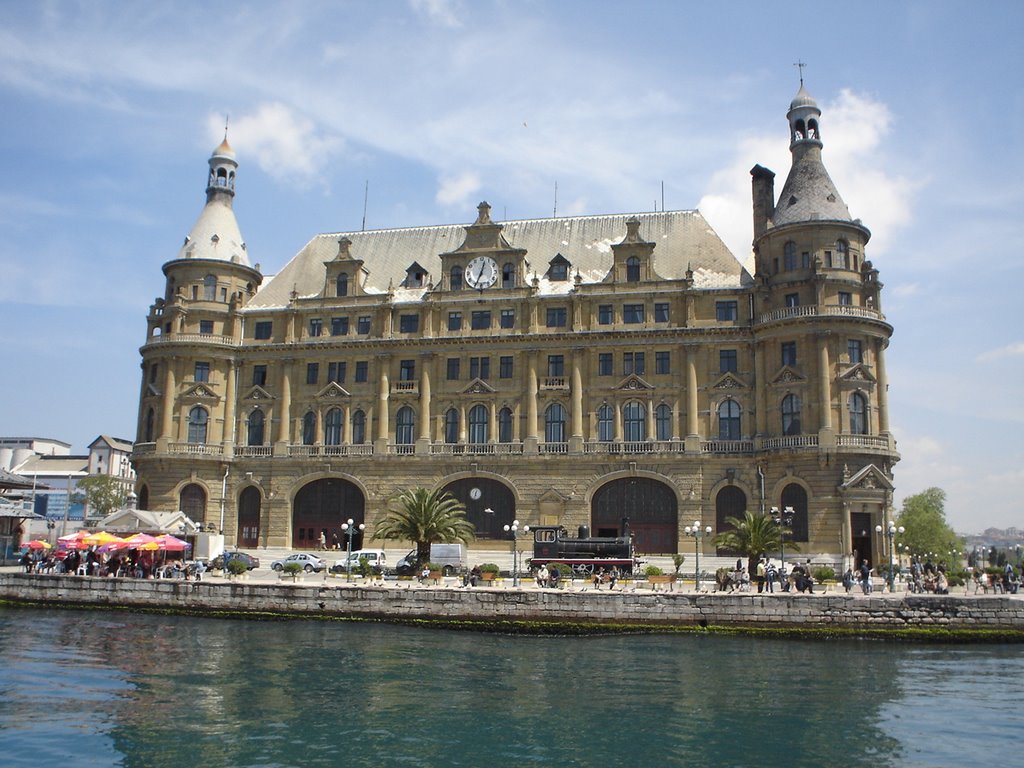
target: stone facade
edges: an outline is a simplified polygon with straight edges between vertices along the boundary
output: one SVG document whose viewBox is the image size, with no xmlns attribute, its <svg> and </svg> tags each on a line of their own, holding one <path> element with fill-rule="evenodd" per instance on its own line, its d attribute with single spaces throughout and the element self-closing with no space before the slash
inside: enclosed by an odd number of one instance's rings
<svg viewBox="0 0 1024 768">
<path fill-rule="evenodd" d="M 746 509 L 793 508 L 793 539 L 815 560 L 881 559 L 884 542 L 873 528 L 891 517 L 892 467 L 899 457 L 889 428 L 884 355 L 892 330 L 881 310 L 881 282 L 866 254 L 869 231 L 849 214 L 821 162 L 820 110 L 802 87 L 788 114 L 793 167 L 777 202 L 770 170 L 753 168 L 754 274 L 728 251 L 696 210 L 495 222 L 482 202 L 473 224 L 317 235 L 269 281 L 251 264 L 232 212 L 237 164 L 226 140 L 211 156 L 206 206 L 177 257 L 164 265 L 166 292 L 152 306 L 147 322 L 135 463 L 140 508 L 183 511 L 239 546 L 311 547 L 321 534 L 340 535 L 342 521 L 366 522 L 369 536 L 397 492 L 415 486 L 447 489 L 464 502 L 483 546 L 508 547 L 501 529 L 507 523 L 586 525 L 598 535 L 620 535 L 627 516 L 641 554 L 693 551 L 683 527 L 699 519 L 717 533 Z"/>
</svg>

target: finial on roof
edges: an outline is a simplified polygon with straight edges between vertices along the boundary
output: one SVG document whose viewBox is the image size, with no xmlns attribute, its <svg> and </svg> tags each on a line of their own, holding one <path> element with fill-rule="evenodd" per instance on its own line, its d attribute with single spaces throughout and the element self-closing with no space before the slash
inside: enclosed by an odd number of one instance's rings
<svg viewBox="0 0 1024 768">
<path fill-rule="evenodd" d="M 478 217 L 475 224 L 488 224 L 492 223 L 490 217 L 491 206 L 486 201 L 482 201 L 478 206 Z"/>
<path fill-rule="evenodd" d="M 351 258 L 350 250 L 352 242 L 349 238 L 345 237 L 338 238 L 338 252 L 336 256 L 338 260 Z"/>
<path fill-rule="evenodd" d="M 807 64 L 798 59 L 798 61 L 792 65 L 798 67 L 801 88 L 804 84 L 803 75 L 802 76 L 803 69 Z"/>
</svg>

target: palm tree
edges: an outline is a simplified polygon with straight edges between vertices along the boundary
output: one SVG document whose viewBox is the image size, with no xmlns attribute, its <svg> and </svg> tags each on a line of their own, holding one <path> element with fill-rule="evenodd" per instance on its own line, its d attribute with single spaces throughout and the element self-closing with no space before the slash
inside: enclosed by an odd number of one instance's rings
<svg viewBox="0 0 1024 768">
<path fill-rule="evenodd" d="M 743 520 L 733 517 L 726 517 L 726 523 L 734 527 L 730 530 L 726 530 L 714 538 L 714 545 L 748 557 L 748 572 L 752 577 L 756 569 L 757 558 L 762 554 L 780 549 L 784 536 L 790 536 L 792 531 L 775 523 L 770 515 L 762 511 L 754 512 L 746 509 Z M 799 545 L 789 540 L 786 547 L 795 552 L 799 552 Z"/>
<path fill-rule="evenodd" d="M 465 517 L 465 506 L 447 492 L 430 491 L 425 488 L 413 488 L 400 493 L 395 507 L 390 507 L 384 520 L 376 528 L 373 538 L 388 540 L 409 540 L 415 542 L 418 561 L 425 564 L 430 560 L 430 543 L 467 543 L 475 538 L 474 527 Z"/>
</svg>

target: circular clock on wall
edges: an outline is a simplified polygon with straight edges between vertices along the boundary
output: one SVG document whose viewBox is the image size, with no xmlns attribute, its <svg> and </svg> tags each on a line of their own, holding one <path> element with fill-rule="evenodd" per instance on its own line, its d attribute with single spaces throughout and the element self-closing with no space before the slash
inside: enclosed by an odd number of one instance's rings
<svg viewBox="0 0 1024 768">
<path fill-rule="evenodd" d="M 470 261 L 467 266 L 465 274 L 465 279 L 468 286 L 474 289 L 482 290 L 495 284 L 498 276 L 498 266 L 494 259 L 487 256 L 478 256 Z"/>
<path fill-rule="evenodd" d="M 469 495 L 472 500 L 479 500 L 482 495 L 480 488 L 475 487 L 470 490 Z"/>
</svg>

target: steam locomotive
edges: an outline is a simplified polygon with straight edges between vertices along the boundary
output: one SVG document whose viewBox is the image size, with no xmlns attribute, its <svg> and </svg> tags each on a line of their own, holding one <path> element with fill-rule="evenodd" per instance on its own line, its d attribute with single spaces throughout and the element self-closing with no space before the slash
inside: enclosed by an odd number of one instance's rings
<svg viewBox="0 0 1024 768">
<path fill-rule="evenodd" d="M 618 537 L 591 537 L 588 525 L 580 525 L 577 537 L 570 537 L 563 526 L 537 526 L 530 529 L 534 536 L 534 550 L 531 567 L 560 563 L 570 566 L 579 574 L 589 574 L 602 567 L 607 571 L 613 567 L 623 574 L 632 574 L 639 561 L 634 558 L 633 540 L 629 530 L 628 519 L 623 519 L 623 535 Z"/>
</svg>

